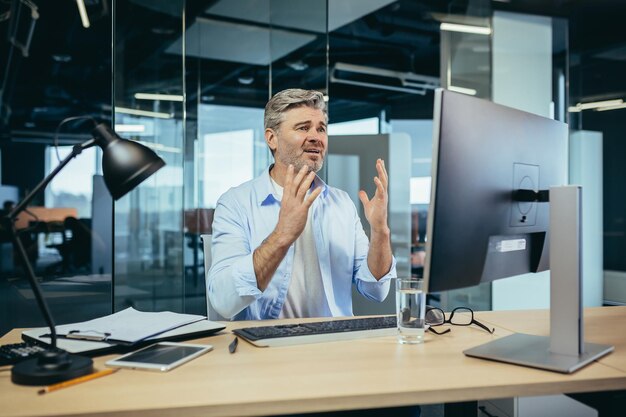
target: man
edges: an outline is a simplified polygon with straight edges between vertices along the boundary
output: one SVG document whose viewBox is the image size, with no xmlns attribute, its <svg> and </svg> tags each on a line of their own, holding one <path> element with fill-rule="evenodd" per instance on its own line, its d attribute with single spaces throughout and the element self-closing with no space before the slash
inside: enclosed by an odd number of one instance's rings
<svg viewBox="0 0 626 417">
<path fill-rule="evenodd" d="M 276 161 L 262 175 L 228 191 L 218 200 L 213 223 L 212 254 L 213 263 L 208 276 L 208 292 L 212 306 L 222 316 L 239 320 L 299 317 L 352 316 L 351 286 L 353 281 L 361 294 L 370 299 L 382 301 L 389 291 L 389 280 L 396 275 L 390 242 L 390 231 L 387 223 L 388 179 L 383 160 L 376 161 L 378 176 L 374 178 L 376 193 L 370 200 L 364 190 L 358 193 L 371 229 L 371 245 L 364 232 L 356 208 L 345 192 L 327 185 L 315 174 L 322 166 L 328 146 L 326 106 L 322 94 L 316 91 L 290 89 L 277 93 L 265 107 L 265 139 Z"/>
</svg>

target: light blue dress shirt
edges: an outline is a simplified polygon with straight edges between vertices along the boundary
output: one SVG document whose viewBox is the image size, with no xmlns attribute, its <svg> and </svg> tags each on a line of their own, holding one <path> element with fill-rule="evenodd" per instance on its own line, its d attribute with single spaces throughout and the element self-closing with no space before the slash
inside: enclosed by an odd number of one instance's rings
<svg viewBox="0 0 626 417">
<path fill-rule="evenodd" d="M 263 292 L 258 289 L 253 264 L 253 252 L 273 231 L 278 221 L 280 202 L 275 195 L 271 182 L 268 168 L 258 177 L 226 192 L 218 201 L 213 221 L 212 252 L 212 265 L 207 278 L 207 289 L 212 306 L 221 316 L 238 320 L 271 319 L 279 317 L 289 287 L 294 255 L 294 244 L 290 247 L 285 257 L 278 267 L 268 286 Z M 391 279 L 396 277 L 396 261 L 394 257 L 389 272 L 377 282 L 367 266 L 369 242 L 363 230 L 355 205 L 345 192 L 325 184 L 320 178 L 315 177 L 314 187 L 322 187 L 322 192 L 311 207 L 312 212 L 313 230 L 325 295 L 332 316 L 353 316 L 352 308 L 351 287 L 354 282 L 358 291 L 367 298 L 378 301 L 384 300 L 388 293 Z"/>
</svg>

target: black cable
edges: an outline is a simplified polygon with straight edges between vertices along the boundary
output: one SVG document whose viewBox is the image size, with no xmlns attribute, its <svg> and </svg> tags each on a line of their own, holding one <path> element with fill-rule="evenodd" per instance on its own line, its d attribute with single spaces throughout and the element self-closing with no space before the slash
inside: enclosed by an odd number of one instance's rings
<svg viewBox="0 0 626 417">
<path fill-rule="evenodd" d="M 58 162 L 61 162 L 61 160 L 58 149 L 58 136 L 60 129 L 65 123 L 76 120 L 81 120 L 83 119 L 93 121 L 94 127 L 97 126 L 97 122 L 93 117 L 89 116 L 72 116 L 74 117 L 69 117 L 62 120 L 57 127 L 55 132 L 54 139 L 54 143 L 55 151 L 57 158 Z"/>
</svg>

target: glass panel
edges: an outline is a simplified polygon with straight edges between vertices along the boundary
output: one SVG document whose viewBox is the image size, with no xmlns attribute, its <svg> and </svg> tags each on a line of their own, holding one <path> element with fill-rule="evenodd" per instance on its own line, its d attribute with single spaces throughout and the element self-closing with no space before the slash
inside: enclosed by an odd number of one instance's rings
<svg viewBox="0 0 626 417">
<path fill-rule="evenodd" d="M 623 136 L 626 131 L 625 78 L 626 65 L 624 41 L 616 39 L 608 30 L 596 39 L 589 36 L 589 31 L 584 30 L 573 21 L 570 34 L 573 53 L 567 65 L 571 73 L 571 80 L 568 84 L 570 95 L 568 104 L 569 110 L 569 125 L 573 129 L 570 146 L 575 138 L 581 151 L 573 168 L 577 169 L 578 178 L 570 177 L 571 181 L 585 179 L 595 181 L 588 184 L 594 187 L 591 191 L 594 196 L 602 198 L 593 202 L 595 206 L 587 208 L 601 213 L 593 221 L 601 230 L 601 235 L 594 230 L 587 240 L 600 241 L 600 251 L 594 259 L 583 260 L 583 268 L 594 267 L 593 275 L 597 275 L 598 267 L 603 269 L 603 303 L 610 305 L 626 305 L 626 198 L 624 190 L 626 143 Z M 610 27 L 609 22 L 623 16 L 623 3 L 612 3 L 610 8 L 594 16 L 602 27 Z M 587 17 L 594 9 L 588 7 L 583 15 Z M 609 100 L 614 103 L 592 104 Z M 592 108 L 581 109 L 582 103 Z M 606 105 L 602 110 L 596 107 Z M 587 195 L 586 187 L 582 192 Z"/>
<path fill-rule="evenodd" d="M 198 171 L 203 188 L 199 191 L 201 206 L 214 208 L 219 197 L 231 187 L 242 183 L 260 174 L 267 164 L 266 147 L 263 134 L 263 110 L 230 106 L 200 105 L 199 151 L 198 160 L 199 164 Z"/>
<path fill-rule="evenodd" d="M 0 84 L 0 201 L 3 205 L 0 216 L 4 215 L 40 183 L 69 152 L 72 146 L 89 141 L 94 120 L 110 122 L 111 86 L 111 12 L 99 2 L 88 8 L 91 22 L 89 31 L 82 26 L 75 2 L 16 2 L 3 3 L 1 21 L 13 42 L 2 42 L 0 49 L 2 72 Z M 71 160 L 43 191 L 36 195 L 25 212 L 20 215 L 16 225 L 55 322 L 59 324 L 89 319 L 111 313 L 111 220 L 112 202 L 97 173 L 100 152 L 92 147 Z M 18 257 L 12 246 L 8 231 L 0 224 L 0 335 L 12 329 L 46 325 Z M 99 211 L 109 211 L 104 231 L 97 222 Z"/>
<path fill-rule="evenodd" d="M 115 203 L 115 254 L 114 261 L 115 271 L 114 306 L 116 311 L 131 306 L 144 310 L 159 310 L 184 311 L 183 251 L 184 247 L 182 228 L 183 195 L 184 135 L 183 112 L 184 72 L 182 20 L 184 1 L 143 1 L 117 0 L 114 7 L 115 23 L 114 65 L 115 83 L 114 100 L 115 122 L 122 136 L 135 140 L 154 149 L 167 165 L 139 186 Z M 141 22 L 143 30 L 136 30 L 136 22 Z"/>
<path fill-rule="evenodd" d="M 327 0 L 270 0 L 270 17 L 269 22 L 272 28 L 270 35 L 271 79 L 271 91 L 272 95 L 284 89 L 291 88 L 311 89 L 320 91 L 326 94 L 327 90 Z"/>
<path fill-rule="evenodd" d="M 439 86 L 439 69 L 438 26 L 428 14 L 428 6 L 410 1 L 380 1 L 370 2 L 329 2 L 329 88 L 330 132 L 334 135 L 353 135 L 361 133 L 359 120 L 379 120 L 375 131 L 366 132 L 380 134 L 379 143 L 386 143 L 386 164 L 389 172 L 395 174 L 407 167 L 406 175 L 395 177 L 390 189 L 390 226 L 392 230 L 392 247 L 398 263 L 397 268 L 399 276 L 409 276 L 411 272 L 411 211 L 409 203 L 410 177 L 415 175 L 416 150 L 425 153 L 428 163 L 420 176 L 430 176 L 430 161 L 432 105 L 432 91 Z M 382 304 L 365 301 L 356 294 L 353 298 L 355 314 L 393 313 L 395 309 L 393 295 Z M 368 161 L 362 161 L 364 153 L 360 151 L 359 137 L 351 146 L 360 157 L 352 166 L 374 166 L 376 158 L 383 154 L 368 155 Z M 329 155 L 329 165 L 337 158 L 337 169 L 349 167 L 344 155 Z M 373 186 L 370 177 L 352 186 L 356 191 L 362 187 L 371 194 Z M 395 141 L 401 145 L 408 135 L 410 149 L 398 153 Z M 426 121 L 427 133 L 422 144 L 419 135 L 422 118 Z M 330 140 L 331 145 L 340 139 L 342 144 L 348 136 L 332 136 Z M 342 177 L 329 172 L 329 184 L 334 185 L 331 180 Z M 358 198 L 352 198 L 359 211 L 362 205 Z M 361 218 L 364 227 L 368 229 L 367 219 Z"/>
<path fill-rule="evenodd" d="M 567 44 L 562 42 L 556 45 L 554 41 L 557 34 L 561 38 L 567 31 L 566 27 L 555 26 L 555 19 L 545 16 L 496 11 L 492 17 L 493 39 L 492 98 L 494 102 L 536 114 L 545 117 L 554 117 L 558 96 L 555 100 L 555 75 L 562 66 L 558 59 L 567 49 Z M 502 309 L 548 308 L 550 301 L 549 294 L 550 282 L 549 273 L 547 271 L 534 274 L 528 274 L 497 280 L 492 283 L 492 306 L 493 310 Z M 565 85 L 563 79 L 560 86 Z M 559 29 L 566 32 L 558 33 Z"/>
<path fill-rule="evenodd" d="M 484 9 L 476 10 L 471 8 L 436 15 L 439 22 L 439 27 L 441 35 L 441 58 L 441 83 L 444 88 L 461 93 L 491 100 L 492 96 L 492 37 L 491 6 L 487 4 Z M 432 295 L 435 301 L 440 301 L 443 309 L 450 310 L 458 306 L 466 306 L 476 310 L 491 310 L 491 283 L 485 283 L 473 287 L 454 290 Z M 413 219 L 414 223 L 418 223 L 418 231 L 413 234 L 421 240 L 420 226 L 427 220 L 423 208 L 419 208 Z M 423 243 L 418 243 L 417 252 L 413 252 L 412 256 L 417 263 L 423 263 Z"/>
<path fill-rule="evenodd" d="M 328 130 L 328 135 L 345 135 L 368 134 L 376 134 L 380 132 L 380 121 L 378 117 L 370 117 L 372 118 L 335 123 L 329 123 Z"/>
<path fill-rule="evenodd" d="M 185 305 L 186 311 L 205 314 L 206 310 L 205 272 L 200 234 L 212 234 L 211 224 L 217 200 L 227 190 L 257 176 L 270 164 L 271 156 L 265 143 L 263 124 L 263 111 L 269 92 L 270 39 L 271 27 L 269 23 L 270 1 L 235 0 L 211 2 L 196 11 L 187 9 L 186 50 L 187 84 L 187 135 L 189 139 L 185 148 L 184 183 L 184 225 Z"/>
</svg>

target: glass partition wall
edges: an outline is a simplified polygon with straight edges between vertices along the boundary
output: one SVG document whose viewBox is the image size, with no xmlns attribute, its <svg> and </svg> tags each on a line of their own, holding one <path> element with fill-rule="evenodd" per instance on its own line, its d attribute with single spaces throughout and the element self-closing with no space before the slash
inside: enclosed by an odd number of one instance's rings
<svg viewBox="0 0 626 417">
<path fill-rule="evenodd" d="M 185 141 L 184 106 L 184 64 L 183 19 L 186 4 L 183 0 L 165 1 L 132 1 L 120 0 L 114 2 L 114 66 L 114 112 L 116 128 L 118 132 L 151 148 L 166 162 L 166 166 L 127 195 L 115 203 L 114 224 L 114 311 L 130 306 L 147 311 L 163 310 L 184 311 L 185 285 L 181 275 L 185 246 L 183 230 L 183 182 Z"/>
<path fill-rule="evenodd" d="M 186 16 L 185 57 L 187 72 L 186 98 L 187 118 L 187 142 L 185 158 L 185 173 L 183 229 L 185 242 L 183 255 L 186 311 L 206 314 L 206 293 L 204 259 L 200 235 L 212 233 L 211 225 L 217 200 L 225 191 L 258 175 L 270 162 L 271 157 L 265 145 L 263 129 L 263 108 L 270 92 L 271 36 L 269 2 L 207 2 Z"/>
<path fill-rule="evenodd" d="M 264 107 L 271 94 L 286 88 L 308 88 L 326 91 L 326 0 L 305 2 L 264 1 L 208 2 L 206 7 L 187 17 L 186 43 L 187 89 L 187 139 L 189 144 L 185 167 L 185 191 L 184 228 L 188 249 L 184 254 L 187 311 L 202 311 L 205 307 L 205 274 L 200 234 L 211 234 L 211 223 L 218 198 L 227 190 L 261 174 L 273 161 L 264 138 L 263 117 Z"/>
<path fill-rule="evenodd" d="M 321 90 L 328 99 L 330 122 L 330 153 L 320 175 L 332 185 L 374 192 L 367 180 L 349 180 L 367 172 L 368 161 L 366 142 L 374 139 L 387 160 L 390 172 L 398 176 L 390 192 L 390 217 L 393 247 L 400 275 L 420 275 L 424 254 L 425 229 L 430 193 L 433 90 L 439 86 L 493 100 L 499 73 L 506 72 L 506 56 L 515 53 L 515 45 L 508 45 L 507 35 L 494 33 L 495 21 L 527 19 L 514 14 L 501 16 L 487 4 L 477 8 L 463 2 L 358 1 L 191 1 L 159 2 L 117 0 L 115 34 L 115 124 L 144 126 L 133 137 L 151 145 L 167 161 L 167 167 L 115 207 L 115 309 L 130 305 L 150 309 L 168 309 L 202 314 L 206 312 L 204 267 L 201 234 L 210 234 L 215 205 L 221 193 L 260 174 L 273 161 L 263 135 L 263 108 L 269 97 L 282 89 L 294 87 Z M 561 38 L 567 26 L 552 30 L 552 19 L 546 18 L 546 33 L 562 34 L 547 40 L 545 67 L 549 79 L 561 69 L 560 83 L 567 83 L 567 68 L 562 59 L 568 48 Z M 433 301 L 451 307 L 462 304 L 479 309 L 492 308 L 491 285 L 484 286 L 453 292 L 441 299 L 435 294 Z M 392 296 L 383 305 L 355 302 L 355 313 L 393 312 Z M 547 108 L 562 109 L 564 89 L 550 82 Z M 141 93 L 170 95 L 150 100 L 139 98 Z M 153 112 L 148 115 L 128 114 L 128 108 Z M 130 24 L 131 15 L 134 22 L 141 16 L 142 31 Z M 333 149 L 333 142 L 354 151 Z M 494 51 L 494 39 L 501 39 L 498 49 Z M 362 206 L 355 194 L 355 206 Z"/>
<path fill-rule="evenodd" d="M 0 25 L 3 40 L 0 46 L 0 188 L 1 217 L 5 215 L 46 177 L 69 154 L 71 147 L 89 140 L 93 124 L 89 119 L 111 123 L 111 41 L 112 15 L 93 6 L 89 30 L 82 25 L 75 2 L 18 2 L 2 2 Z M 39 193 L 15 223 L 16 228 L 56 324 L 95 318 L 111 312 L 112 262 L 112 200 L 102 182 L 101 151 L 92 147 L 71 160 L 46 188 Z M 12 329 L 41 326 L 45 323 L 9 234 L 4 225 L 0 225 L 0 336 Z"/>
<path fill-rule="evenodd" d="M 577 127 L 594 130 L 595 114 L 576 112 L 576 102 L 569 103 L 567 21 L 552 18 L 497 11 L 495 2 L 383 0 L 361 1 L 305 0 L 112 0 L 107 11 L 91 8 L 92 26 L 67 39 L 91 39 L 89 53 L 75 64 L 89 69 L 87 90 L 100 94 L 71 103 L 87 103 L 70 115 L 85 113 L 113 124 L 120 135 L 152 147 L 168 165 L 115 204 L 101 182 L 99 155 L 82 155 L 79 163 L 68 165 L 66 178 L 54 183 L 37 205 L 73 209 L 89 228 L 89 245 L 79 245 L 81 252 L 65 252 L 64 239 L 82 236 L 83 229 L 30 233 L 37 271 L 59 322 L 91 318 L 132 306 L 144 310 L 166 310 L 206 314 L 205 279 L 201 234 L 210 234 L 216 201 L 224 191 L 260 174 L 273 161 L 263 134 L 263 108 L 271 94 L 293 87 L 322 90 L 329 102 L 330 153 L 320 174 L 329 184 L 346 189 L 360 211 L 361 203 L 355 195 L 361 187 L 372 194 L 373 159 L 384 156 L 391 175 L 390 214 L 393 248 L 400 276 L 421 275 L 430 192 L 433 90 L 441 86 L 513 106 L 537 105 L 540 113 L 566 121 L 568 103 Z M 26 137 L 17 129 L 10 144 L 2 144 L 2 184 L 22 184 L 1 189 L 17 197 L 38 182 L 57 161 L 52 133 Z M 3 242 L 0 270 L 0 330 L 42 324 L 26 282 L 20 278 L 8 246 Z M 464 305 L 478 309 L 497 307 L 498 290 L 486 285 L 431 298 L 448 308 Z M 88 139 L 88 122 L 70 122 L 59 136 L 59 145 L 69 145 Z M 585 172 L 593 161 L 579 158 L 588 133 L 582 133 L 572 146 L 572 178 Z M 393 313 L 393 295 L 382 304 L 365 302 L 357 295 L 354 309 L 356 314 Z M 37 126 L 58 113 L 38 109 L 23 126 Z M 598 195 L 596 201 L 611 200 L 610 231 L 622 227 L 612 199 Z M 55 69 L 70 65 L 71 56 L 54 54 Z M 611 243 L 622 235 L 611 232 L 604 237 L 611 255 L 619 249 Z M 62 15 L 76 18 L 65 26 L 74 33 L 81 20 L 64 8 Z M 87 262 L 65 268 L 88 248 Z M 54 12 L 42 5 L 41 29 Z M 610 268 L 620 271 L 624 268 L 610 256 Z M 28 171 L 14 162 L 28 159 Z M 45 90 L 59 97 L 58 89 Z M 520 74 L 521 63 L 530 68 Z M 51 132 L 61 120 L 54 119 Z"/>
</svg>

